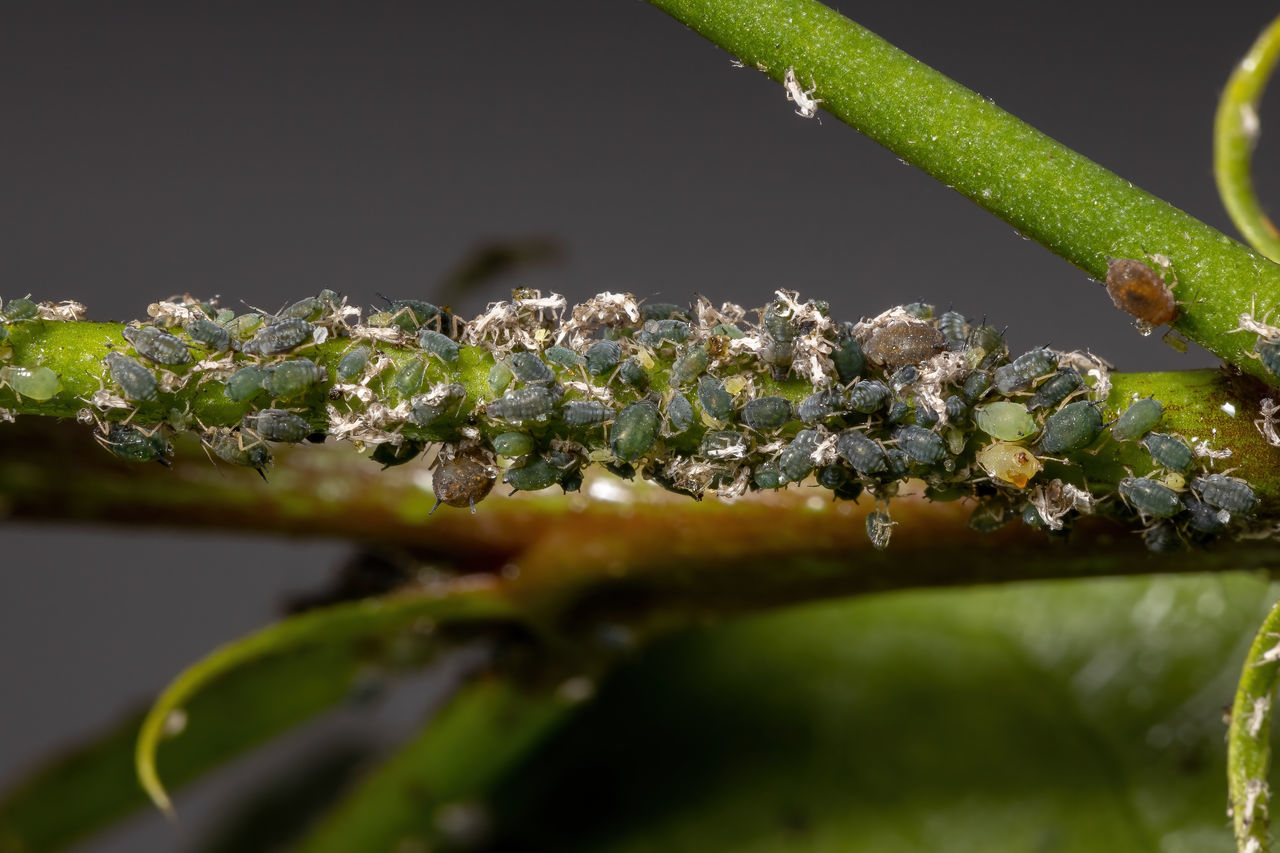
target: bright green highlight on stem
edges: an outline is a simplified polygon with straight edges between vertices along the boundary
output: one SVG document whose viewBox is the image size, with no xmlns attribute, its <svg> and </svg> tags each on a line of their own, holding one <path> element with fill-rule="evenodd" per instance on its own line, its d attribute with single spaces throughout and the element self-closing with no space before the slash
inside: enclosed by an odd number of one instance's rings
<svg viewBox="0 0 1280 853">
<path fill-rule="evenodd" d="M 1252 157 L 1261 129 L 1258 108 L 1280 51 L 1280 16 L 1263 31 L 1233 72 L 1220 99 L 1214 123 L 1214 172 L 1220 195 L 1233 222 L 1252 246 L 1272 260 L 1280 260 L 1280 232 L 1263 210 L 1255 192 L 1251 172 Z"/>
<path fill-rule="evenodd" d="M 1099 280 L 1105 278 L 1108 258 L 1143 258 L 1156 252 L 1170 258 L 1176 270 L 1182 315 L 1175 325 L 1180 332 L 1245 371 L 1274 383 L 1255 360 L 1245 357 L 1254 343 L 1251 336 L 1232 333 L 1242 312 L 1250 311 L 1255 298 L 1260 310 L 1280 304 L 1280 268 L 1233 240 L 1052 139 L 815 0 L 649 0 L 751 66 L 781 82 L 790 67 L 807 89 L 813 79 L 821 107 L 1007 222 Z M 1097 300 L 1099 312 L 1113 310 L 1100 287 L 1096 293 L 1082 292 L 1081 298 Z M 786 105 L 779 91 L 779 112 Z"/>
<path fill-rule="evenodd" d="M 309 612 L 273 625 L 221 647 L 180 674 L 161 694 L 142 721 L 136 745 L 134 763 L 140 784 L 154 804 L 172 818 L 174 813 L 172 804 L 160 780 L 156 767 L 156 754 L 171 715 L 182 710 L 195 694 L 214 680 L 252 661 L 312 644 L 353 642 L 375 636 L 387 636 L 409 627 L 417 620 L 428 619 L 439 624 L 510 618 L 515 610 L 505 601 L 481 591 L 473 594 L 462 593 L 447 597 L 437 594 L 412 593 L 378 599 L 370 599 Z"/>
<path fill-rule="evenodd" d="M 1270 753 L 1271 708 L 1280 668 L 1280 604 L 1276 604 L 1265 618 L 1247 654 L 1232 708 L 1228 739 L 1228 773 L 1229 799 L 1237 847 L 1243 853 L 1264 853 L 1269 850 L 1269 812 L 1270 794 L 1268 780 Z"/>
</svg>

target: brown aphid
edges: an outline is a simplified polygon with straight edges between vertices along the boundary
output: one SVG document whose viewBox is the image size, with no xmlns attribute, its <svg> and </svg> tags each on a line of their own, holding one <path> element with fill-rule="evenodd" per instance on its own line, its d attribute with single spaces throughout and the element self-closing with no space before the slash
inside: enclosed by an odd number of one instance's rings
<svg viewBox="0 0 1280 853">
<path fill-rule="evenodd" d="M 474 515 L 476 502 L 484 499 L 490 492 L 497 479 L 496 471 L 482 459 L 474 455 L 464 453 L 448 460 L 442 460 L 433 472 L 432 488 L 437 498 L 431 514 L 441 503 L 456 507 L 469 507 Z"/>
<path fill-rule="evenodd" d="M 946 340 L 942 333 L 930 323 L 922 321 L 896 321 L 874 330 L 863 347 L 864 354 L 874 362 L 889 368 L 895 368 L 918 363 L 936 355 L 946 349 Z"/>
<path fill-rule="evenodd" d="M 1146 264 L 1133 259 L 1110 259 L 1105 286 L 1115 306 L 1143 323 L 1156 326 L 1173 322 L 1179 315 L 1173 292 L 1157 272 Z"/>
</svg>

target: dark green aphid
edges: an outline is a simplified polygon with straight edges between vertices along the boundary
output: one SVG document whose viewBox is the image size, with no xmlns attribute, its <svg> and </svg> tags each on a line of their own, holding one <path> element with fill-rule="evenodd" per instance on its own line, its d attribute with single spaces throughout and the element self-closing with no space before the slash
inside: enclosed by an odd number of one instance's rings
<svg viewBox="0 0 1280 853">
<path fill-rule="evenodd" d="M 486 414 L 490 417 L 514 423 L 546 419 L 554 410 L 555 405 L 562 393 L 561 389 L 555 386 L 533 385 L 508 391 L 502 397 L 488 403 L 485 408 Z"/>
<path fill-rule="evenodd" d="M 1162 483 L 1148 478 L 1137 478 L 1125 477 L 1118 482 L 1118 492 L 1143 515 L 1158 518 L 1170 518 L 1182 512 L 1184 507 L 1178 493 Z"/>
<path fill-rule="evenodd" d="M 746 403 L 741 412 L 741 420 L 743 424 L 752 429 L 759 431 L 769 431 L 779 429 L 792 419 L 792 407 L 789 401 L 785 398 L 777 396 L 769 396 L 755 399 Z"/>
<path fill-rule="evenodd" d="M 720 323 L 712 327 L 711 332 L 713 335 L 725 337 L 734 340 L 739 340 L 744 338 L 745 334 L 737 325 L 726 323 Z"/>
<path fill-rule="evenodd" d="M 967 376 L 962 387 L 962 394 L 970 403 L 974 403 L 984 395 L 991 386 L 991 375 L 984 371 L 975 371 Z"/>
<path fill-rule="evenodd" d="M 998 367 L 994 372 L 994 382 L 1000 394 L 1008 394 L 1028 388 L 1036 379 L 1054 371 L 1058 364 L 1058 357 L 1052 350 L 1042 348 L 1029 351 L 1018 357 L 1008 364 Z"/>
<path fill-rule="evenodd" d="M 224 395 L 233 402 L 241 402 L 251 399 L 263 390 L 268 371 L 257 365 L 248 365 L 239 369 L 226 380 L 224 388 Z"/>
<path fill-rule="evenodd" d="M 398 327 L 407 334 L 415 334 L 420 328 L 429 327 L 441 332 L 447 330 L 452 338 L 458 324 L 456 318 L 448 311 L 424 300 L 406 299 L 391 300 L 383 297 L 388 303 L 387 312 L 390 316 L 390 324 Z"/>
<path fill-rule="evenodd" d="M 846 402 L 848 408 L 863 414 L 872 414 L 886 405 L 892 398 L 892 392 L 885 384 L 877 380 L 864 380 L 858 382 L 849 389 Z"/>
<path fill-rule="evenodd" d="M 888 461 L 883 448 L 878 443 L 854 427 L 841 431 L 836 443 L 836 451 L 857 473 L 867 475 L 880 473 L 887 470 Z"/>
<path fill-rule="evenodd" d="M 988 533 L 999 529 L 1009 522 L 1011 518 L 1008 506 L 1004 502 L 997 500 L 989 500 L 979 503 L 970 516 L 969 521 L 969 527 L 979 532 Z"/>
<path fill-rule="evenodd" d="M 243 344 L 242 350 L 246 355 L 265 356 L 275 355 L 289 352 L 312 339 L 315 327 L 307 321 L 295 318 L 291 318 L 265 326 L 259 329 L 252 339 Z"/>
<path fill-rule="evenodd" d="M 1073 368 L 1068 368 L 1060 371 L 1040 385 L 1026 404 L 1027 410 L 1033 412 L 1043 408 L 1047 408 L 1056 406 L 1070 395 L 1083 386 L 1083 380 L 1078 371 Z"/>
<path fill-rule="evenodd" d="M 311 426 L 305 419 L 294 413 L 286 410 L 268 408 L 245 414 L 242 420 L 243 427 L 256 433 L 270 441 L 286 443 L 298 443 L 307 438 L 312 432 Z"/>
<path fill-rule="evenodd" d="M 100 444 L 122 460 L 133 462 L 158 462 L 170 468 L 169 458 L 173 453 L 173 448 L 169 441 L 160 434 L 158 429 L 149 432 L 137 426 L 119 423 L 111 423 L 105 435 L 99 434 L 95 436 Z"/>
<path fill-rule="evenodd" d="M 466 397 L 465 387 L 458 383 L 451 383 L 440 393 L 433 393 L 416 397 L 411 401 L 410 420 L 414 425 L 424 428 L 431 426 L 444 417 L 456 412 Z"/>
<path fill-rule="evenodd" d="M 295 359 L 285 361 L 267 368 L 267 374 L 263 382 L 263 387 L 274 399 L 292 399 L 303 395 L 315 385 L 329 379 L 326 370 L 308 359 Z"/>
<path fill-rule="evenodd" d="M 561 472 L 559 484 L 564 493 L 580 491 L 583 480 L 583 476 L 581 472 L 581 458 L 576 454 L 561 450 L 551 450 L 547 455 L 548 461 Z"/>
<path fill-rule="evenodd" d="M 193 361 L 186 345 L 180 339 L 168 332 L 152 326 L 143 326 L 139 327 L 127 326 L 122 329 L 122 335 L 133 347 L 138 354 L 150 361 L 164 365 L 182 365 Z"/>
<path fill-rule="evenodd" d="M 1146 529 L 1143 533 L 1143 542 L 1150 552 L 1163 554 L 1180 552 L 1185 546 L 1178 534 L 1175 526 L 1167 522 L 1163 522 Z"/>
<path fill-rule="evenodd" d="M 660 419 L 657 407 L 651 401 L 643 400 L 627 406 L 618 414 L 611 428 L 609 439 L 611 449 L 615 457 L 624 462 L 633 462 L 649 451 L 656 441 Z"/>
<path fill-rule="evenodd" d="M 543 383 L 548 384 L 554 382 L 556 377 L 554 371 L 535 353 L 524 351 L 511 353 L 506 360 L 516 379 L 524 383 Z"/>
<path fill-rule="evenodd" d="M 1198 534 L 1209 536 L 1216 534 L 1226 528 L 1230 521 L 1232 515 L 1226 510 L 1212 506 L 1190 495 L 1183 495 L 1182 501 L 1187 513 L 1186 525 L 1187 529 Z"/>
<path fill-rule="evenodd" d="M 650 378 L 644 367 L 634 358 L 629 358 L 618 367 L 618 375 L 626 385 L 637 391 L 644 392 L 649 386 Z"/>
<path fill-rule="evenodd" d="M 720 379 L 707 375 L 702 375 L 698 381 L 698 398 L 705 412 L 711 417 L 720 421 L 729 421 L 733 415 L 733 400 Z"/>
<path fill-rule="evenodd" d="M 454 457 L 440 461 L 433 472 L 432 490 L 436 497 L 436 502 L 429 514 L 434 512 L 442 503 L 454 507 L 470 507 L 471 513 L 475 513 L 475 504 L 487 497 L 495 482 L 497 472 L 482 458 L 472 453 L 462 453 Z"/>
<path fill-rule="evenodd" d="M 975 367 L 982 370 L 986 370 L 993 366 L 1007 354 L 1007 347 L 1000 331 L 991 326 L 983 324 L 973 328 L 968 337 L 968 349 L 967 360 Z"/>
<path fill-rule="evenodd" d="M 805 429 L 798 432 L 795 437 L 779 455 L 778 463 L 785 482 L 800 482 L 811 473 L 814 467 L 813 454 L 817 449 L 821 441 L 821 434 L 817 430 Z"/>
<path fill-rule="evenodd" d="M 327 310 L 337 309 L 341 302 L 341 297 L 332 290 L 324 289 L 316 296 L 304 298 L 283 309 L 277 317 L 281 319 L 300 319 L 312 322 L 319 320 Z"/>
<path fill-rule="evenodd" d="M 1192 450 L 1183 442 L 1174 436 L 1149 431 L 1140 442 L 1148 451 L 1154 462 L 1170 470 L 1185 473 L 1189 470 L 1194 458 Z"/>
<path fill-rule="evenodd" d="M 883 550 L 887 548 L 890 542 L 894 523 L 888 513 L 881 510 L 875 510 L 867 515 L 865 522 L 866 533 L 873 547 L 877 550 Z"/>
<path fill-rule="evenodd" d="M 760 353 L 761 360 L 774 368 L 775 376 L 780 373 L 785 374 L 793 361 L 795 341 L 797 333 L 793 310 L 788 302 L 776 298 L 768 304 L 763 312 L 761 324 L 764 335 L 764 346 Z"/>
<path fill-rule="evenodd" d="M 865 356 L 858 340 L 853 336 L 851 324 L 842 324 L 840 333 L 837 338 L 837 344 L 831 355 L 838 376 L 841 383 L 848 384 L 861 376 L 865 369 Z"/>
<path fill-rule="evenodd" d="M 577 369 L 585 364 L 585 357 L 565 346 L 552 346 L 547 348 L 543 354 L 546 361 L 566 369 Z"/>
<path fill-rule="evenodd" d="M 824 421 L 828 418 L 843 412 L 845 404 L 844 396 L 839 389 L 831 388 L 816 392 L 803 399 L 795 408 L 796 418 L 807 424 L 814 424 Z"/>
<path fill-rule="evenodd" d="M 948 349 L 954 351 L 966 348 L 969 331 L 967 319 L 961 314 L 953 311 L 948 311 L 940 315 L 937 321 L 937 327 L 946 340 Z"/>
<path fill-rule="evenodd" d="M 1035 506 L 1031 504 L 1028 504 L 1022 508 L 1021 519 L 1027 526 L 1038 529 L 1042 529 L 1047 527 L 1046 523 Z"/>
<path fill-rule="evenodd" d="M 672 365 L 670 373 L 670 384 L 675 387 L 681 387 L 692 382 L 710 366 L 710 357 L 704 345 L 692 345 L 676 358 Z"/>
<path fill-rule="evenodd" d="M 512 493 L 519 491 L 536 491 L 548 488 L 560 482 L 563 472 L 543 456 L 537 456 L 528 460 L 524 465 L 508 469 L 503 475 L 503 482 L 512 487 Z"/>
<path fill-rule="evenodd" d="M 601 424 L 613 419 L 614 411 L 611 407 L 599 401 L 593 400 L 568 400 L 561 404 L 561 418 L 566 425 L 572 427 L 580 427 Z"/>
<path fill-rule="evenodd" d="M 495 395 L 503 393 L 514 379 L 514 375 L 509 366 L 504 362 L 498 361 L 489 369 L 487 380 L 490 391 Z"/>
<path fill-rule="evenodd" d="M 888 423 L 893 424 L 899 424 L 908 420 L 913 413 L 913 409 L 908 403 L 901 401 L 895 401 L 890 407 L 885 416 Z"/>
<path fill-rule="evenodd" d="M 752 470 L 752 485 L 759 490 L 777 490 L 785 484 L 778 461 L 767 461 L 759 464 Z"/>
<path fill-rule="evenodd" d="M 405 464 L 417 458 L 425 448 L 425 443 L 409 440 L 405 440 L 397 445 L 390 442 L 386 442 L 376 445 L 370 457 L 372 461 L 381 465 L 383 470 Z"/>
<path fill-rule="evenodd" d="M 190 338 L 212 352 L 223 352 L 231 349 L 232 334 L 229 330 L 211 320 L 203 314 L 198 314 L 186 323 L 184 328 Z"/>
<path fill-rule="evenodd" d="M 817 475 L 817 480 L 819 485 L 832 491 L 836 499 L 847 500 L 856 500 L 862 491 L 862 485 L 847 468 L 837 463 L 819 468 Z"/>
<path fill-rule="evenodd" d="M 919 426 L 909 425 L 895 429 L 894 436 L 899 448 L 913 460 L 924 465 L 933 465 L 947 459 L 947 452 L 941 437 L 937 433 Z"/>
<path fill-rule="evenodd" d="M 683 393 L 674 392 L 667 404 L 667 423 L 670 433 L 674 435 L 681 433 L 688 429 L 694 424 L 696 417 L 694 410 L 688 399 Z"/>
<path fill-rule="evenodd" d="M 616 461 L 608 461 L 603 463 L 603 467 L 610 473 L 619 478 L 629 481 L 633 481 L 636 473 L 635 466 L 628 463 L 620 463 Z"/>
<path fill-rule="evenodd" d="M 919 370 L 913 365 L 908 365 L 900 368 L 891 375 L 890 380 L 890 384 L 895 391 L 899 391 L 915 382 L 919 379 Z"/>
<path fill-rule="evenodd" d="M 443 333 L 427 328 L 423 328 L 418 332 L 417 341 L 419 347 L 429 353 L 436 356 L 446 363 L 452 365 L 458 362 L 460 351 L 459 344 Z"/>
<path fill-rule="evenodd" d="M 104 359 L 114 382 L 121 390 L 126 399 L 136 402 L 147 402 L 155 399 L 158 392 L 158 382 L 150 370 L 136 360 L 117 352 L 112 351 L 107 353 Z"/>
<path fill-rule="evenodd" d="M 1096 405 L 1087 401 L 1079 401 L 1065 406 L 1046 419 L 1042 435 L 1038 445 L 1040 453 L 1050 455 L 1073 452 L 1086 448 L 1096 439 L 1103 429 L 1102 416 Z"/>
<path fill-rule="evenodd" d="M 261 314 L 251 312 L 237 316 L 233 316 L 225 321 L 218 321 L 224 326 L 234 339 L 244 341 L 252 338 L 265 320 Z"/>
<path fill-rule="evenodd" d="M 599 340 L 587 347 L 584 356 L 587 372 L 594 376 L 601 376 L 609 373 L 620 363 L 622 350 L 618 342 L 610 340 Z"/>
<path fill-rule="evenodd" d="M 751 451 L 752 443 L 747 435 L 730 430 L 711 430 L 704 435 L 699 448 L 699 453 L 710 460 L 725 461 L 744 459 Z"/>
<path fill-rule="evenodd" d="M 417 392 L 421 387 L 425 376 L 426 362 L 423 357 L 414 357 L 405 362 L 396 372 L 393 383 L 397 391 L 403 396 L 409 396 Z"/>
<path fill-rule="evenodd" d="M 25 297 L 20 297 L 4 303 L 2 315 L 7 322 L 19 322 L 33 319 L 38 316 L 39 308 L 35 302 Z"/>
<path fill-rule="evenodd" d="M 202 441 L 211 452 L 227 463 L 242 467 L 248 467 L 256 469 L 265 482 L 267 470 L 274 460 L 268 445 L 257 434 L 236 428 L 218 427 L 203 432 Z"/>
<path fill-rule="evenodd" d="M 1269 372 L 1280 377 L 1280 339 L 1265 339 L 1259 338 L 1255 345 L 1255 352 Z"/>
<path fill-rule="evenodd" d="M 343 355 L 336 368 L 336 375 L 339 382 L 347 383 L 361 375 L 365 369 L 372 354 L 371 347 L 360 345 L 353 348 Z"/>
<path fill-rule="evenodd" d="M 1192 489 L 1198 492 L 1204 502 L 1234 514 L 1246 514 L 1252 511 L 1258 503 L 1258 499 L 1252 489 L 1245 481 L 1218 474 L 1213 474 L 1193 479 L 1191 483 Z"/>
<path fill-rule="evenodd" d="M 640 306 L 641 321 L 652 321 L 675 320 L 688 321 L 689 317 L 681 306 L 671 303 L 647 303 Z"/>
<path fill-rule="evenodd" d="M 957 395 L 951 395 L 945 402 L 945 409 L 949 423 L 960 423 L 968 417 L 970 409 L 968 401 L 963 396 Z"/>
<path fill-rule="evenodd" d="M 1111 435 L 1118 440 L 1136 440 L 1156 426 L 1162 417 L 1163 409 L 1162 404 L 1154 398 L 1145 398 L 1137 401 L 1130 405 L 1111 427 Z"/>
<path fill-rule="evenodd" d="M 886 448 L 887 469 L 886 474 L 882 479 L 897 480 L 907 477 L 910 472 L 911 464 L 911 459 L 903 450 L 896 448 Z"/>
<path fill-rule="evenodd" d="M 513 431 L 508 431 L 495 436 L 492 440 L 493 449 L 497 455 L 510 458 L 522 457 L 531 454 L 536 448 L 535 440 L 529 434 Z"/>
<path fill-rule="evenodd" d="M 636 336 L 636 340 L 645 346 L 654 349 L 658 348 L 665 342 L 676 344 L 684 343 L 689 337 L 692 329 L 690 323 L 681 320 L 671 319 L 645 321 L 641 330 Z"/>
<path fill-rule="evenodd" d="M 913 317 L 920 320 L 930 320 L 934 317 L 935 306 L 931 304 L 917 301 L 901 306 L 903 311 Z"/>
<path fill-rule="evenodd" d="M 940 419 L 938 413 L 930 407 L 919 403 L 915 412 L 915 420 L 916 424 L 923 427 L 930 428 L 937 424 Z"/>
</svg>

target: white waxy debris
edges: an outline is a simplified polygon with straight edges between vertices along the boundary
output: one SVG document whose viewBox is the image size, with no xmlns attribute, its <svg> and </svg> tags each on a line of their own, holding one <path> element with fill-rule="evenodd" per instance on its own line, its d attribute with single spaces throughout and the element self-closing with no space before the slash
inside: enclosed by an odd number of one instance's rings
<svg viewBox="0 0 1280 853">
<path fill-rule="evenodd" d="M 717 495 L 722 501 L 731 502 L 739 498 L 747 492 L 751 478 L 751 466 L 740 466 L 732 481 L 717 488 Z"/>
<path fill-rule="evenodd" d="M 641 317 L 638 301 L 629 293 L 603 292 L 574 307 L 569 320 L 562 324 L 556 335 L 555 343 L 579 350 L 587 345 L 597 330 L 638 323 Z"/>
<path fill-rule="evenodd" d="M 1248 730 L 1250 737 L 1258 738 L 1264 722 L 1270 710 L 1271 704 L 1271 699 L 1270 694 L 1255 698 L 1249 717 Z"/>
<path fill-rule="evenodd" d="M 183 302 L 165 301 L 150 304 L 147 309 L 147 314 L 160 326 L 184 325 L 199 316 L 203 316 L 203 312 L 195 301 L 187 297 Z"/>
<path fill-rule="evenodd" d="M 68 300 L 58 303 L 43 302 L 38 304 L 37 311 L 40 319 L 56 321 L 71 322 L 82 320 L 87 310 L 84 304 Z"/>
<path fill-rule="evenodd" d="M 809 90 L 804 89 L 797 79 L 794 67 L 788 67 L 784 75 L 784 86 L 788 100 L 796 104 L 796 114 L 807 118 L 814 118 L 817 114 L 818 106 L 823 100 L 812 96 L 817 90 L 816 84 L 811 77 Z"/>
<path fill-rule="evenodd" d="M 1277 430 L 1277 423 L 1280 419 L 1276 416 L 1280 414 L 1280 404 L 1270 398 L 1262 398 L 1260 405 L 1260 418 L 1253 422 L 1269 445 L 1280 448 L 1280 434 Z"/>
<path fill-rule="evenodd" d="M 1068 367 L 1076 369 L 1082 376 L 1090 377 L 1094 380 L 1088 388 L 1088 396 L 1095 401 L 1104 401 L 1109 397 L 1112 387 L 1109 374 L 1115 366 L 1089 351 L 1058 352 L 1060 367 Z"/>
<path fill-rule="evenodd" d="M 1237 408 L 1233 403 L 1228 402 L 1221 405 L 1220 409 L 1230 417 L 1235 417 L 1237 413 Z"/>
<path fill-rule="evenodd" d="M 92 393 L 88 401 L 93 406 L 103 412 L 112 409 L 129 409 L 133 408 L 132 404 L 122 397 L 104 389 Z"/>
<path fill-rule="evenodd" d="M 1192 438 L 1192 449 L 1195 456 L 1202 458 L 1208 458 L 1212 460 L 1222 460 L 1230 457 L 1234 454 L 1230 448 L 1216 449 L 1211 447 L 1209 440 L 1200 440 Z"/>
<path fill-rule="evenodd" d="M 366 340 L 399 344 L 403 338 L 403 332 L 396 326 L 376 326 L 356 324 L 349 327 L 348 331 L 352 340 Z"/>
<path fill-rule="evenodd" d="M 365 385 L 361 384 L 351 384 L 339 383 L 332 386 L 333 390 L 342 394 L 345 398 L 350 399 L 354 398 L 366 406 L 373 402 L 376 396 L 372 390 Z"/>
<path fill-rule="evenodd" d="M 8 409 L 0 408 L 0 422 L 6 422 L 11 423 L 15 422 L 15 415 L 13 411 Z"/>
<path fill-rule="evenodd" d="M 1035 486 L 1031 491 L 1030 502 L 1049 529 L 1057 531 L 1062 529 L 1064 524 L 1062 519 L 1072 510 L 1085 515 L 1093 514 L 1093 498 L 1088 492 L 1055 478 L 1050 483 Z"/>
</svg>

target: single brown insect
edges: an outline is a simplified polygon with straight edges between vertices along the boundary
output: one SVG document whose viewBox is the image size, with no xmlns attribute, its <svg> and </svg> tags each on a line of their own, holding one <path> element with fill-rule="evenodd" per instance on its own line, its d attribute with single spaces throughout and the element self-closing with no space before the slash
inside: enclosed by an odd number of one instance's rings
<svg viewBox="0 0 1280 853">
<path fill-rule="evenodd" d="M 1129 259 L 1111 259 L 1109 263 L 1105 286 L 1115 306 L 1142 322 L 1155 326 L 1173 322 L 1178 316 L 1178 310 L 1172 290 L 1152 268 L 1140 261 Z"/>
<path fill-rule="evenodd" d="M 469 507 L 475 514 L 475 503 L 486 498 L 496 481 L 496 471 L 477 455 L 464 453 L 439 463 L 434 472 L 432 487 L 437 499 L 431 513 L 442 503 L 456 507 Z"/>
</svg>

